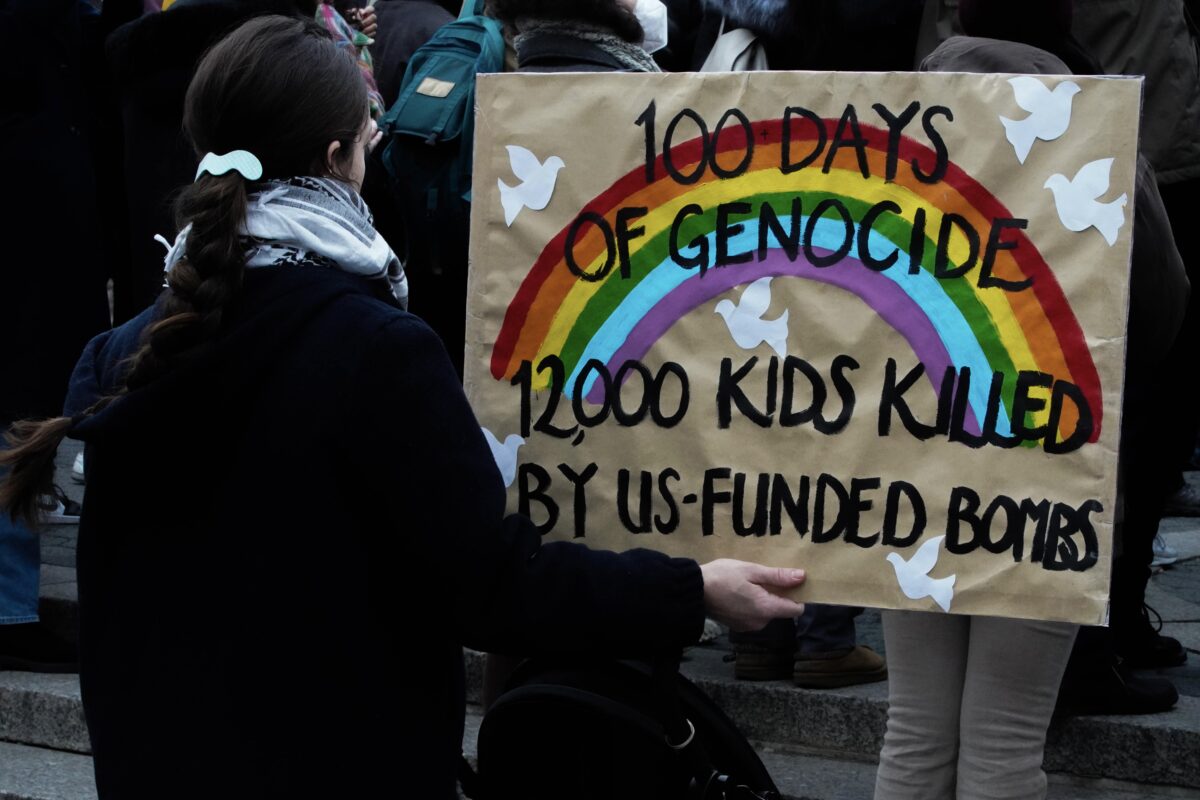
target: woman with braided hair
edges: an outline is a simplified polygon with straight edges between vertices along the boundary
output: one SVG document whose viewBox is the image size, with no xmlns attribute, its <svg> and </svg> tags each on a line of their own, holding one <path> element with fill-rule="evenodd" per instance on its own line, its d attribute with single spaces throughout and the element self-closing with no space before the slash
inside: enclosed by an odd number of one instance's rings
<svg viewBox="0 0 1200 800">
<path fill-rule="evenodd" d="M 16 424 L 0 464 L 11 469 L 0 489 L 0 509 L 35 522 L 39 497 L 52 478 L 54 449 L 66 434 L 88 446 L 88 477 L 78 545 L 81 684 L 100 798 L 453 798 L 464 717 L 463 645 L 500 653 L 562 652 L 649 655 L 696 641 L 706 612 L 738 628 L 760 627 L 772 616 L 796 616 L 801 606 L 769 591 L 797 586 L 804 573 L 724 560 L 704 564 L 645 551 L 601 552 L 570 543 L 544 544 L 529 519 L 504 515 L 504 486 L 438 337 L 404 309 L 407 289 L 400 263 L 373 227 L 358 192 L 371 134 L 365 88 L 356 67 L 312 21 L 261 16 L 234 31 L 203 58 L 187 94 L 184 129 L 202 158 L 196 182 L 183 190 L 178 206 L 179 233 L 167 259 L 168 288 L 150 315 L 134 357 L 95 376 L 106 397 L 74 417 Z"/>
</svg>

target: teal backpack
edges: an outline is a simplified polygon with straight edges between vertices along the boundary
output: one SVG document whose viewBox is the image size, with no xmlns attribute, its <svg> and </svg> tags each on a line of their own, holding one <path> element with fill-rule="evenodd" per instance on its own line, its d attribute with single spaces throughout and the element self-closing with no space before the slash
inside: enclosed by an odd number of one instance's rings
<svg viewBox="0 0 1200 800">
<path fill-rule="evenodd" d="M 483 0 L 465 4 L 458 19 L 443 26 L 411 57 L 396 101 L 380 121 L 387 142 L 382 159 L 393 188 L 405 214 L 409 235 L 422 238 L 428 224 L 440 229 L 460 218 L 468 220 L 472 163 L 476 73 L 503 71 L 505 46 L 501 23 L 483 14 Z M 431 251 L 434 269 L 441 264 L 437 245 Z M 411 253 L 412 258 L 425 254 Z"/>
<path fill-rule="evenodd" d="M 441 336 L 460 374 L 462 370 L 475 100 L 475 78 L 478 73 L 504 71 L 505 42 L 500 22 L 483 15 L 483 0 L 465 4 L 458 19 L 443 26 L 410 59 L 397 100 L 380 121 L 386 143 L 381 158 L 406 231 L 406 269 L 413 293 L 409 309 L 423 318 Z"/>
</svg>

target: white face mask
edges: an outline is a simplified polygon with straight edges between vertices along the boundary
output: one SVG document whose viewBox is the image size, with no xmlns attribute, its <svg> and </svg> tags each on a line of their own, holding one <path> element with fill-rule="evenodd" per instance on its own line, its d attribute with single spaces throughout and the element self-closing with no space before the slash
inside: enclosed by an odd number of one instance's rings
<svg viewBox="0 0 1200 800">
<path fill-rule="evenodd" d="M 653 53 L 667 46 L 668 40 L 668 11 L 662 0 L 636 0 L 633 12 L 644 30 L 644 38 L 641 46 L 648 53 Z"/>
</svg>

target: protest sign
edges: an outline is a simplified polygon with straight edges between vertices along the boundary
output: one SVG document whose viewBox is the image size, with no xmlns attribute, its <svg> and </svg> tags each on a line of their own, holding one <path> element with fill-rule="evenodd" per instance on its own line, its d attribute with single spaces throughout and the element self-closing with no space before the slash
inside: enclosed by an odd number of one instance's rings
<svg viewBox="0 0 1200 800">
<path fill-rule="evenodd" d="M 800 600 L 1097 623 L 1105 619 L 1112 547 L 1140 87 L 1137 79 L 947 74 L 758 73 L 750 74 L 495 75 L 479 77 L 465 384 L 510 490 L 511 508 L 529 514 L 549 536 L 617 550 L 643 546 L 698 559 L 733 557 L 809 570 Z"/>
</svg>

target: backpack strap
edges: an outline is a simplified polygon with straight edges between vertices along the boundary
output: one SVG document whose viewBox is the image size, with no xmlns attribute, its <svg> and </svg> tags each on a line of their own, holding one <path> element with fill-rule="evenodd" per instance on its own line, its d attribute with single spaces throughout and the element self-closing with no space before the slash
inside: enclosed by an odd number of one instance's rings
<svg viewBox="0 0 1200 800">
<path fill-rule="evenodd" d="M 482 16 L 485 12 L 485 0 L 466 0 L 463 4 L 458 19 L 466 19 L 473 16 Z"/>
<path fill-rule="evenodd" d="M 756 792 L 746 785 L 733 782 L 730 777 L 714 767 L 703 745 L 696 736 L 695 726 L 683 711 L 678 687 L 679 669 L 682 653 L 667 657 L 659 657 L 653 662 L 651 678 L 655 689 L 654 694 L 657 700 L 657 716 L 665 731 L 667 745 L 685 765 L 692 777 L 687 796 L 689 800 L 780 800 L 779 795 L 770 791 Z"/>
</svg>

